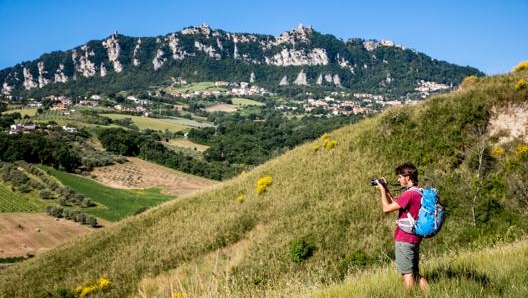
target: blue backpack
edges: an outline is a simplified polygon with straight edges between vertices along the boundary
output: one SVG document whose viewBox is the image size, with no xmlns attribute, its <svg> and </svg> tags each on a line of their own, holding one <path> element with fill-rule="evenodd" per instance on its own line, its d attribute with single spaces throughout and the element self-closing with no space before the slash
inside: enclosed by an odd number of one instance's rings
<svg viewBox="0 0 528 298">
<path fill-rule="evenodd" d="M 415 188 L 409 189 L 420 192 L 422 196 L 421 201 L 421 207 L 416 221 L 407 210 L 407 218 L 399 219 L 397 222 L 398 226 L 404 231 L 411 234 L 415 234 L 420 237 L 427 238 L 435 236 L 440 230 L 444 221 L 445 209 L 438 201 L 438 191 L 434 188 L 430 186 L 421 189 Z"/>
</svg>

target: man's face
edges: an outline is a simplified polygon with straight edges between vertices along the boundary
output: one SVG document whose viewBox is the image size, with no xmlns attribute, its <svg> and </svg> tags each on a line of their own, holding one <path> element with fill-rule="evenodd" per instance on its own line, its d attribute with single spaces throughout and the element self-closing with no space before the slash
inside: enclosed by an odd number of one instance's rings
<svg viewBox="0 0 528 298">
<path fill-rule="evenodd" d="M 402 175 L 398 175 L 397 178 L 399 183 L 402 188 L 409 186 L 410 181 L 410 177 L 408 176 Z"/>
</svg>

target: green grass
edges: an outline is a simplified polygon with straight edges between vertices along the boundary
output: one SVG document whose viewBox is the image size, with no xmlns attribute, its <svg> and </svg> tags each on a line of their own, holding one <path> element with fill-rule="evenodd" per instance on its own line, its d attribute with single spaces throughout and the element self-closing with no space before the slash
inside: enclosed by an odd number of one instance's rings
<svg viewBox="0 0 528 298">
<path fill-rule="evenodd" d="M 183 125 L 176 120 L 156 118 L 145 117 L 139 116 L 135 116 L 120 114 L 101 114 L 101 116 L 105 116 L 110 118 L 113 120 L 128 118 L 132 119 L 133 123 L 141 130 L 149 129 L 157 131 L 161 130 L 162 131 L 168 130 L 173 132 L 187 130 L 189 129 L 189 126 Z"/>
<path fill-rule="evenodd" d="M 1 113 L 4 114 L 9 114 L 19 112 L 22 117 L 22 118 L 26 115 L 30 117 L 34 117 L 36 115 L 37 109 L 38 108 L 22 108 L 20 109 L 9 110 Z"/>
<path fill-rule="evenodd" d="M 257 101 L 245 98 L 244 98 L 234 97 L 236 98 L 232 98 L 232 102 L 234 105 L 249 106 L 263 106 L 266 104 Z"/>
<path fill-rule="evenodd" d="M 142 208 L 149 208 L 170 200 L 175 198 L 174 197 L 161 194 L 159 189 L 133 190 L 123 190 L 111 188 L 100 184 L 88 179 L 75 175 L 56 170 L 51 168 L 46 168 L 46 170 L 63 184 L 69 187 L 98 203 L 102 205 L 94 208 L 88 208 L 84 210 L 85 212 L 104 219 L 115 222 L 134 214 Z"/>
<path fill-rule="evenodd" d="M 368 270 L 354 276 L 350 276 L 345 282 L 314 291 L 301 297 L 322 298 L 359 297 L 377 297 L 381 298 L 406 297 L 410 294 L 414 297 L 501 297 L 528 297 L 528 286 L 526 282 L 528 275 L 526 268 L 528 264 L 528 243 L 527 240 L 512 244 L 503 244 L 497 246 L 476 251 L 468 251 L 461 254 L 448 254 L 442 257 L 425 261 L 421 271 L 430 283 L 430 290 L 425 292 L 417 288 L 410 292 L 403 288 L 400 275 L 396 273 L 395 265 L 387 266 Z"/>
<path fill-rule="evenodd" d="M 193 83 L 185 85 L 174 87 L 172 87 L 168 88 L 169 92 L 177 91 L 186 93 L 190 92 L 199 91 L 224 91 L 227 89 L 224 87 L 216 87 L 214 82 L 196 82 L 198 83 Z"/>
</svg>

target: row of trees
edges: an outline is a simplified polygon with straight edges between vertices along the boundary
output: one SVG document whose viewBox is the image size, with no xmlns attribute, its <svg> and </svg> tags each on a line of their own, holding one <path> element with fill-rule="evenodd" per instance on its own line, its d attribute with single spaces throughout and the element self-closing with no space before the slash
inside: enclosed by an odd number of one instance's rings
<svg viewBox="0 0 528 298">
<path fill-rule="evenodd" d="M 46 206 L 46 212 L 51 216 L 58 218 L 64 218 L 68 220 L 72 220 L 81 224 L 85 225 L 89 225 L 93 227 L 99 227 L 97 220 L 97 218 L 91 215 L 88 215 L 80 210 L 68 209 L 62 207 L 50 206 Z"/>
</svg>

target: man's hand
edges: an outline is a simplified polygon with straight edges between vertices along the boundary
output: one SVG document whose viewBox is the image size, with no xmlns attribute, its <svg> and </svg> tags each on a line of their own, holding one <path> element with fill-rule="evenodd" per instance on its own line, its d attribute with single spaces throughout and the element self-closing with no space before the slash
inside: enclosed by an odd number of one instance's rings
<svg viewBox="0 0 528 298">
<path fill-rule="evenodd" d="M 387 187 L 387 183 L 385 178 L 384 177 L 380 177 L 382 178 L 376 179 L 377 184 L 376 187 L 376 188 L 381 191 L 383 190 L 388 191 Z"/>
</svg>

